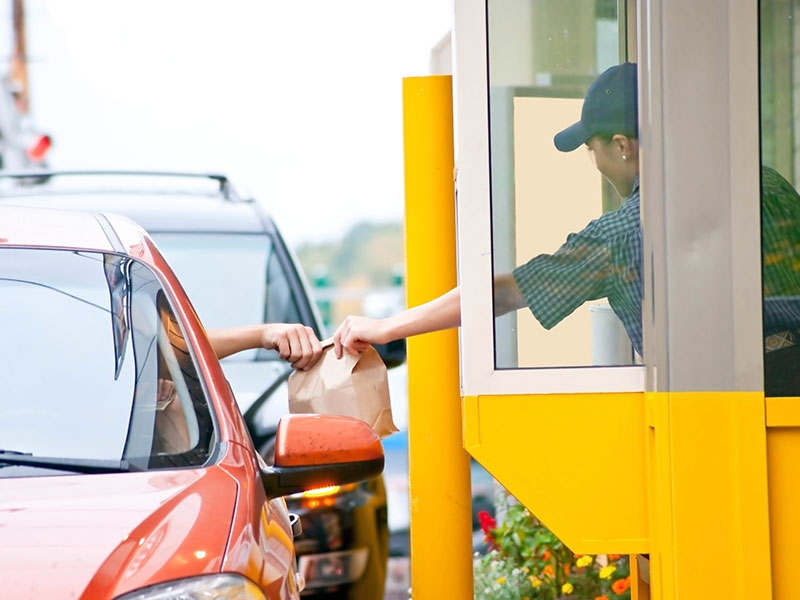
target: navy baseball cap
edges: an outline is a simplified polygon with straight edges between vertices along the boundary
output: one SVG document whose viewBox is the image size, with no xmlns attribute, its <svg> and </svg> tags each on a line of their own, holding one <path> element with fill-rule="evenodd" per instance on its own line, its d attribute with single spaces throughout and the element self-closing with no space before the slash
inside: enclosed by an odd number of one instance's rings
<svg viewBox="0 0 800 600">
<path fill-rule="evenodd" d="M 637 91 L 637 64 L 628 62 L 608 68 L 589 86 L 583 105 L 580 121 L 556 134 L 554 138 L 554 143 L 557 149 L 563 152 L 571 152 L 597 134 L 626 134 L 636 136 L 638 128 Z"/>
</svg>

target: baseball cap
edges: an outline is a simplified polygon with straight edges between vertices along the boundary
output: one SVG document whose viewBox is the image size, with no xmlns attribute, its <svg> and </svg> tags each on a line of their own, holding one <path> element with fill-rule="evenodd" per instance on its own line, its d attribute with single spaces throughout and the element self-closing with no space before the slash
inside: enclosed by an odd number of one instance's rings
<svg viewBox="0 0 800 600">
<path fill-rule="evenodd" d="M 589 140 L 593 136 L 599 134 L 636 134 L 638 129 L 637 90 L 637 71 L 635 63 L 626 62 L 609 68 L 600 75 L 589 87 L 583 104 L 580 121 L 554 135 L 554 143 L 557 149 L 563 152 L 570 152 Z"/>
</svg>

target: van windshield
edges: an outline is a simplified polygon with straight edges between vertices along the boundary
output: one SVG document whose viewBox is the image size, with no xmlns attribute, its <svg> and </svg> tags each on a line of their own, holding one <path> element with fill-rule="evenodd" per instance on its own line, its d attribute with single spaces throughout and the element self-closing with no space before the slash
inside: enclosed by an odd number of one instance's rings
<svg viewBox="0 0 800 600">
<path fill-rule="evenodd" d="M 219 233 L 153 233 L 153 238 L 183 285 L 206 329 L 237 326 L 267 322 L 301 322 L 300 313 L 286 273 L 271 238 L 265 234 Z M 263 350 L 240 352 L 224 360 L 228 361 L 278 360 L 277 352 Z"/>
</svg>

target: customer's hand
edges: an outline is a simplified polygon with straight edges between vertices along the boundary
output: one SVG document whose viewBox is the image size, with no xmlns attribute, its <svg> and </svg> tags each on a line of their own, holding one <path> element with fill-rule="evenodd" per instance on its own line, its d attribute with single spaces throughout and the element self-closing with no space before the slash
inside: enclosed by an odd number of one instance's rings
<svg viewBox="0 0 800 600">
<path fill-rule="evenodd" d="M 158 382 L 156 406 L 157 410 L 162 411 L 166 409 L 177 397 L 177 391 L 173 381 L 161 378 L 159 378 Z"/>
<path fill-rule="evenodd" d="M 178 397 L 177 389 L 173 381 L 159 377 L 156 406 L 155 429 L 154 452 L 162 454 L 178 454 L 188 451 L 191 447 L 189 431 L 181 402 L 177 401 Z"/>
<path fill-rule="evenodd" d="M 322 347 L 312 328 L 300 324 L 272 323 L 264 325 L 262 336 L 262 346 L 267 349 L 276 350 L 281 358 L 290 363 L 293 368 L 301 370 L 308 370 L 316 363 L 322 354 Z"/>
<path fill-rule="evenodd" d="M 337 329 L 333 336 L 335 356 L 340 359 L 345 351 L 352 355 L 357 356 L 369 348 L 370 344 L 379 344 L 386 343 L 383 327 L 383 320 L 351 315 L 347 317 Z"/>
</svg>

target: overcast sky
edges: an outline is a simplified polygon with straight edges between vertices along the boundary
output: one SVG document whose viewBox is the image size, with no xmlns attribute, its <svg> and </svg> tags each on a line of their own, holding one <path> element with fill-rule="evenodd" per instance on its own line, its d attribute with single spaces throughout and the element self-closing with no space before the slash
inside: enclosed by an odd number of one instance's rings
<svg viewBox="0 0 800 600">
<path fill-rule="evenodd" d="M 451 28 L 451 0 L 224 0 L 27 0 L 32 112 L 37 125 L 55 138 L 50 163 L 55 168 L 138 168 L 224 171 L 244 182 L 272 212 L 291 244 L 339 237 L 354 221 L 403 219 L 402 77 L 428 75 L 430 50 Z M 10 30 L 10 0 L 7 7 L 2 35 Z"/>
</svg>

